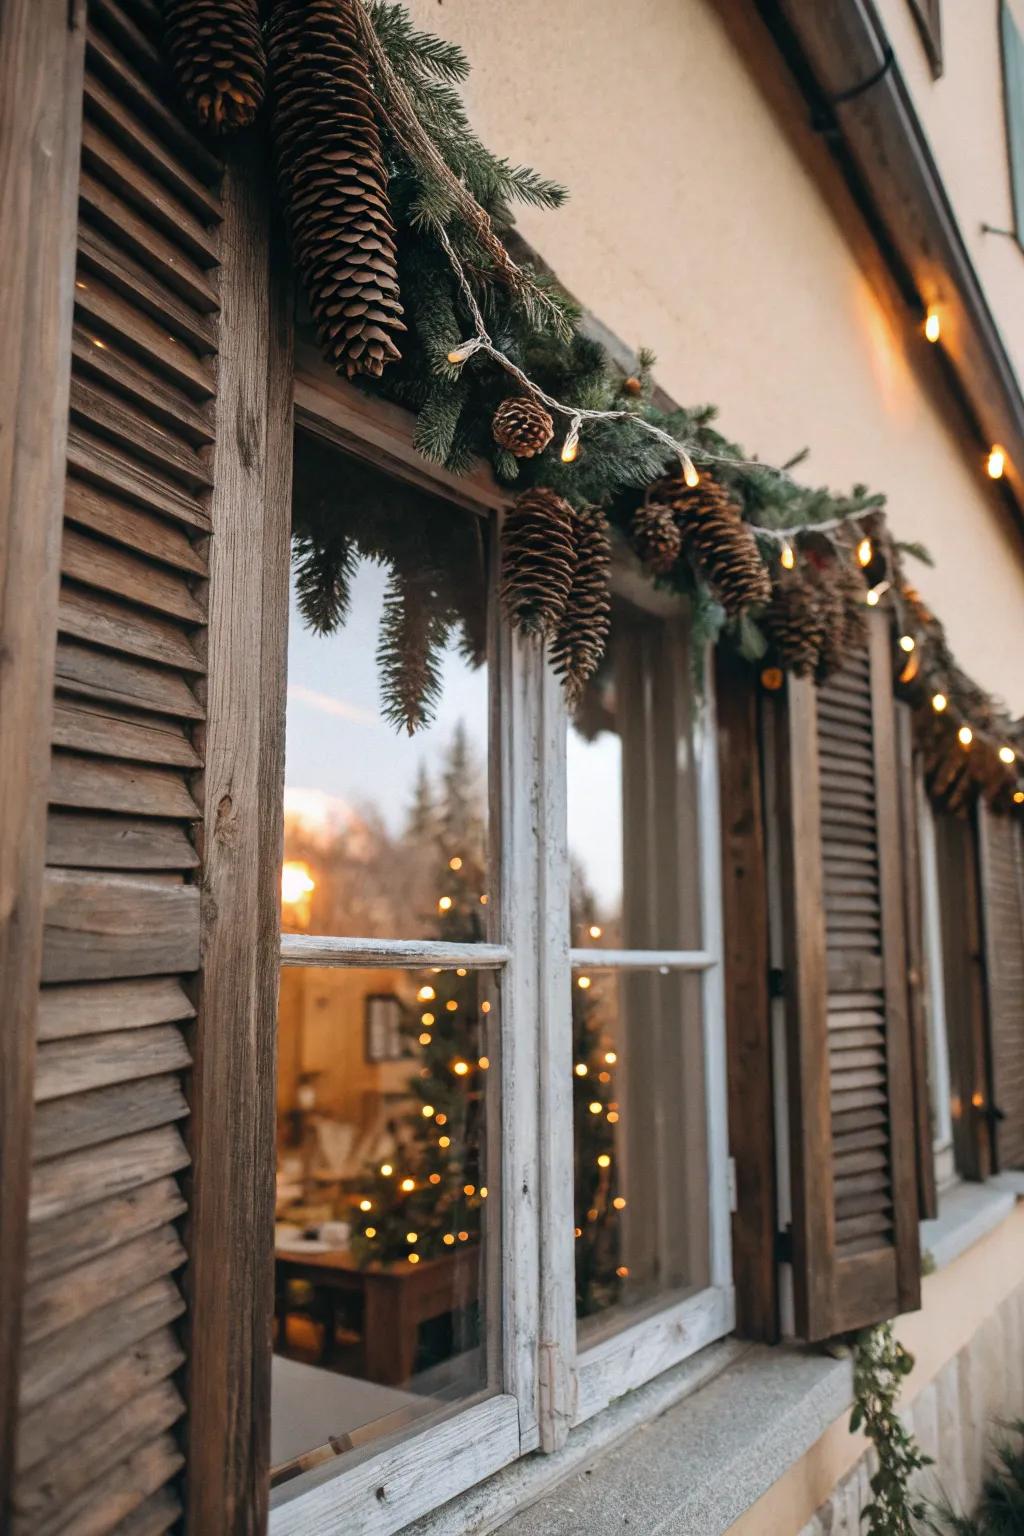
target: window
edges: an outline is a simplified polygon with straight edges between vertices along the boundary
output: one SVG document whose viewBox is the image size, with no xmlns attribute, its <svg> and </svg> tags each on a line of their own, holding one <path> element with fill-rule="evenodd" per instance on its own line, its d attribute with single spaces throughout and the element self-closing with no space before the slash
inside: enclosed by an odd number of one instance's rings
<svg viewBox="0 0 1024 1536">
<path fill-rule="evenodd" d="M 1008 0 L 1002 0 L 1000 17 L 1005 108 L 1015 227 L 1018 242 L 1024 246 L 1024 32 Z"/>
<path fill-rule="evenodd" d="M 943 72 L 941 0 L 909 0 L 934 79 L 939 78 Z"/>
<path fill-rule="evenodd" d="M 922 782 L 919 786 L 919 812 L 922 901 L 922 924 L 924 941 L 925 1001 L 928 1035 L 928 1062 L 936 1183 L 939 1191 L 951 1184 L 955 1177 L 948 1027 L 938 865 L 936 819 Z"/>
<path fill-rule="evenodd" d="M 289 664 L 279 1075 L 272 1526 L 373 1512 L 376 1529 L 394 1531 L 527 1451 L 560 1445 L 570 1426 L 732 1328 L 713 696 L 697 688 L 685 612 L 617 569 L 613 635 L 606 664 L 573 720 L 537 649 L 509 633 L 492 600 L 499 497 L 491 486 L 429 473 L 408 448 L 404 424 L 310 364 L 297 381 L 293 601 Z M 387 720 L 378 655 L 381 622 L 419 621 L 437 619 L 435 718 L 410 737 Z M 329 637 L 311 632 L 299 609 L 315 603 L 301 572 L 304 547 L 328 530 L 347 581 L 347 622 Z"/>
</svg>

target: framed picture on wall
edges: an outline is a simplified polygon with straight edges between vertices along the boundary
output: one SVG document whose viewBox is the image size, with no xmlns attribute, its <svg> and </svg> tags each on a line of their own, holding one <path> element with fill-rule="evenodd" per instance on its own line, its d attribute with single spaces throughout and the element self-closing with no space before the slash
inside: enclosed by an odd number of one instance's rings
<svg viewBox="0 0 1024 1536">
<path fill-rule="evenodd" d="M 393 993 L 368 995 L 365 1000 L 364 1020 L 365 1024 L 365 1055 L 368 1062 L 378 1063 L 400 1059 L 403 1053 L 402 1046 L 401 1023 L 402 1011 L 400 999 Z"/>
</svg>

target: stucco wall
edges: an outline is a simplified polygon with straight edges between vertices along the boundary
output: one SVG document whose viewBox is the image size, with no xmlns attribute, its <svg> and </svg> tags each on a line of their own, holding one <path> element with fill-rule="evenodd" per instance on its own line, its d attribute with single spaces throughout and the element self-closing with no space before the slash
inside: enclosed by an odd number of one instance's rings
<svg viewBox="0 0 1024 1536">
<path fill-rule="evenodd" d="M 885 284 L 870 278 L 860 220 L 840 189 L 767 40 L 746 5 L 696 0 L 502 0 L 410 0 L 415 20 L 464 44 L 475 68 L 466 93 L 472 121 L 494 149 L 565 181 L 573 194 L 567 208 L 553 214 L 524 210 L 520 227 L 578 297 L 626 342 L 656 348 L 660 381 L 678 400 L 718 402 L 725 429 L 762 457 L 781 461 L 806 444 L 813 453 L 802 473 L 841 487 L 862 480 L 889 493 L 893 522 L 900 535 L 928 543 L 938 568 L 918 571 L 918 586 L 945 622 L 961 664 L 1018 710 L 1024 708 L 1024 542 L 1012 532 L 955 411 L 946 398 L 935 358 Z"/>
</svg>

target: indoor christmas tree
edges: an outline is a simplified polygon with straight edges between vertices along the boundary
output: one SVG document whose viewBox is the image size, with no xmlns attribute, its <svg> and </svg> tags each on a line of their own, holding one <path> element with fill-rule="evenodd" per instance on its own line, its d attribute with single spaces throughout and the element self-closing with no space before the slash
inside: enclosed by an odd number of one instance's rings
<svg viewBox="0 0 1024 1536">
<path fill-rule="evenodd" d="M 581 1319 L 617 1303 L 626 1273 L 621 1261 L 621 1214 L 627 1206 L 619 1187 L 615 1145 L 619 1111 L 615 1087 L 615 1069 L 618 1058 L 610 1028 L 615 1014 L 607 991 L 615 986 L 615 977 L 582 971 L 574 976 L 572 989 L 574 1177 L 576 1312 Z M 572 872 L 571 901 L 573 944 L 579 944 L 583 936 L 602 938 L 594 899 L 578 866 Z"/>
<path fill-rule="evenodd" d="M 352 1248 L 361 1263 L 405 1261 L 415 1264 L 479 1239 L 482 1206 L 488 1195 L 484 1163 L 488 1017 L 493 1005 L 483 978 L 462 968 L 425 970 L 417 976 L 413 1001 L 406 1005 L 403 1029 L 411 1062 L 407 1102 L 390 1125 L 396 1149 L 360 1181 Z M 426 769 L 421 770 L 403 844 L 415 864 L 425 860 L 432 865 L 430 926 L 437 937 L 468 944 L 486 937 L 487 899 L 481 785 L 463 727 L 457 728 L 440 773 L 436 801 Z"/>
</svg>

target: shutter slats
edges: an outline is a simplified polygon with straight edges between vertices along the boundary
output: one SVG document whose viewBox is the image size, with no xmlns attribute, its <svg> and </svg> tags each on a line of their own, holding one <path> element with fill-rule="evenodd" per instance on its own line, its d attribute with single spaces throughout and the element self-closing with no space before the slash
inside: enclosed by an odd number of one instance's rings
<svg viewBox="0 0 1024 1536">
<path fill-rule="evenodd" d="M 194 730 L 205 714 L 197 691 L 203 674 L 219 323 L 220 162 L 181 122 L 160 61 L 158 11 L 142 1 L 90 0 L 62 573 L 54 701 L 44 917 L 43 987 L 39 1005 L 21 1392 L 20 1475 L 15 1489 L 14 1536 L 98 1536 L 107 1530 L 158 1536 L 181 1516 L 174 1481 L 183 1463 L 176 1430 L 186 1406 L 172 1377 L 184 1359 L 173 1326 L 186 1308 L 179 1278 L 186 1256 L 176 1223 L 187 1213 L 185 1126 L 191 1054 L 185 1028 L 196 1012 L 186 986 L 199 965 L 199 855 L 193 841 L 202 761 Z"/>
<path fill-rule="evenodd" d="M 783 764 L 789 806 L 801 805 L 789 853 L 794 912 L 802 919 L 790 962 L 805 978 L 796 988 L 795 1053 L 795 1277 L 799 1330 L 812 1340 L 859 1327 L 917 1304 L 916 1209 L 909 1209 L 903 1100 L 909 1096 L 905 1005 L 900 1001 L 905 969 L 899 861 L 893 709 L 887 619 L 872 615 L 870 644 L 821 687 L 790 681 L 788 763 Z"/>
</svg>

